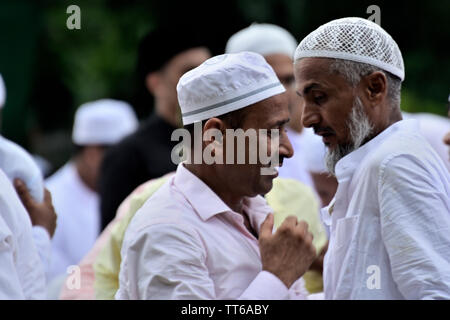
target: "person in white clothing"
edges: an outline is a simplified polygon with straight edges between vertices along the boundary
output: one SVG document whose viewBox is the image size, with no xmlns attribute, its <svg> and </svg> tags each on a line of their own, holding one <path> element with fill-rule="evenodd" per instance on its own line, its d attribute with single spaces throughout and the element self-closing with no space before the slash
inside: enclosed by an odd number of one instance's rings
<svg viewBox="0 0 450 320">
<path fill-rule="evenodd" d="M 248 52 L 215 56 L 182 76 L 177 85 L 178 98 L 182 113 L 184 128 L 172 136 L 182 133 L 185 138 L 183 153 L 188 159 L 178 164 L 177 172 L 145 202 L 132 219 L 126 231 L 121 251 L 122 259 L 119 276 L 119 287 L 115 299 L 272 299 L 305 298 L 307 294 L 301 278 L 316 257 L 311 235 L 305 222 L 291 216 L 286 218 L 273 235 L 273 212 L 262 196 L 272 189 L 272 181 L 277 175 L 276 167 L 293 154 L 292 148 L 284 128 L 289 119 L 288 103 L 284 88 L 271 68 L 260 54 Z M 236 136 L 225 136 L 233 130 L 244 132 L 269 128 L 269 133 L 262 133 L 251 142 L 234 145 Z M 264 163 L 259 159 L 253 163 L 249 159 L 258 147 L 255 140 L 268 147 L 269 163 Z M 209 151 L 217 159 L 211 162 L 203 156 Z M 179 149 L 174 149 L 172 160 L 178 160 Z M 233 145 L 236 151 L 231 157 L 229 153 Z M 243 155 L 244 163 L 237 161 Z"/>
<path fill-rule="evenodd" d="M 50 195 L 44 196 L 48 191 L 44 189 L 44 182 L 42 174 L 40 170 L 30 154 L 20 146 L 12 141 L 7 139 L 0 134 L 0 167 L 11 182 L 16 188 L 20 196 L 20 198 L 31 218 L 33 238 L 38 249 L 39 254 L 46 270 L 48 270 L 51 250 L 51 238 L 54 233 L 56 225 L 56 214 L 53 208 Z M 0 115 L 6 101 L 6 88 L 2 77 L 0 74 Z"/>
<path fill-rule="evenodd" d="M 44 268 L 33 239 L 32 226 L 28 215 L 12 185 L 5 173 L 0 168 L 0 300 L 23 299 L 45 299 L 45 277 Z"/>
<path fill-rule="evenodd" d="M 302 106 L 295 92 L 293 62 L 293 55 L 298 43 L 294 37 L 286 30 L 277 25 L 254 23 L 248 27 L 239 31 L 230 37 L 226 45 L 225 53 L 236 53 L 246 51 L 256 52 L 262 55 L 273 69 L 280 81 L 284 86 L 286 90 L 288 98 L 290 115 L 290 121 L 286 128 L 290 140 L 294 150 L 292 158 L 288 159 L 279 170 L 279 177 L 295 179 L 309 186 L 314 190 L 314 184 L 311 176 L 306 167 L 306 162 L 304 156 L 307 151 L 305 147 L 305 136 L 312 134 L 311 129 L 304 129 L 301 122 Z"/>
<path fill-rule="evenodd" d="M 440 157 L 443 161 L 449 171 L 450 171 L 450 160 L 448 151 L 448 147 L 446 146 L 444 138 L 450 129 L 450 119 L 439 115 L 424 112 L 414 113 L 402 112 L 402 113 L 403 119 L 415 119 L 419 122 L 420 131 L 425 138 L 435 151 Z"/>
<path fill-rule="evenodd" d="M 72 139 L 76 149 L 75 154 L 71 160 L 45 181 L 47 187 L 52 194 L 54 206 L 58 214 L 58 223 L 52 242 L 52 258 L 49 273 L 49 278 L 56 282 L 64 277 L 70 265 L 76 265 L 92 247 L 100 231 L 99 199 L 97 192 L 97 184 L 99 169 L 105 149 L 109 146 L 117 142 L 135 130 L 138 122 L 134 112 L 130 105 L 125 102 L 111 99 L 102 99 L 81 105 L 76 111 L 72 135 Z"/>
<path fill-rule="evenodd" d="M 323 220 L 330 226 L 331 232 L 329 246 L 324 263 L 324 290 L 326 299 L 450 299 L 450 175 L 442 160 L 422 135 L 417 120 L 402 120 L 400 105 L 401 84 L 405 75 L 402 55 L 396 43 L 388 33 L 377 24 L 362 18 L 341 18 L 321 26 L 303 39 L 297 48 L 294 56 L 295 66 L 296 89 L 304 106 L 303 123 L 305 127 L 311 127 L 322 139 L 327 148 L 326 161 L 327 168 L 338 180 L 337 192 L 330 205 L 322 210 Z"/>
</svg>

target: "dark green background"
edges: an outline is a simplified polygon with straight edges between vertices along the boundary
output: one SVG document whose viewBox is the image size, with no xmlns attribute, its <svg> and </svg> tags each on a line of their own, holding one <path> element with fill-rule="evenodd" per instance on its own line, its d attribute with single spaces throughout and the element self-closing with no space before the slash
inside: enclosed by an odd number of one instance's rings
<svg viewBox="0 0 450 320">
<path fill-rule="evenodd" d="M 274 23 L 287 28 L 299 40 L 320 25 L 334 19 L 347 16 L 369 17 L 366 10 L 369 5 L 376 4 L 381 8 L 381 24 L 396 40 L 403 54 L 406 68 L 406 77 L 402 92 L 402 109 L 413 112 L 429 112 L 445 115 L 450 81 L 450 61 L 448 56 L 450 33 L 450 1 L 334 1 L 274 0 L 256 1 L 252 0 L 212 1 L 125 1 L 103 0 L 79 1 L 44 1 L 0 0 L 0 71 L 7 85 L 7 102 L 2 114 L 2 134 L 34 152 L 46 156 L 56 167 L 66 161 L 70 151 L 70 133 L 74 110 L 82 103 L 90 100 L 108 97 L 126 100 L 133 104 L 140 118 L 147 116 L 151 110 L 152 105 L 144 106 L 137 104 L 134 72 L 137 43 L 145 33 L 163 23 L 169 23 L 181 28 L 188 24 L 207 31 L 208 42 L 213 54 L 222 54 L 227 40 L 233 33 L 255 21 Z M 81 30 L 68 30 L 66 26 L 68 15 L 65 8 L 76 3 L 81 9 Z"/>
</svg>

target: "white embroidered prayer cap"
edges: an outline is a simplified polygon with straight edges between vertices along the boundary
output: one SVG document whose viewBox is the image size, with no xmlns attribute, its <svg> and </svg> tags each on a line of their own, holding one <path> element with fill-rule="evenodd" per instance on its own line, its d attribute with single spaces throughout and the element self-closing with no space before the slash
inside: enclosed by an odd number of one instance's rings
<svg viewBox="0 0 450 320">
<path fill-rule="evenodd" d="M 286 30 L 276 25 L 270 24 L 262 24 L 254 23 L 246 28 L 239 31 L 232 36 L 230 38 L 227 43 L 225 51 L 227 53 L 236 53 L 244 51 L 249 51 L 258 53 L 264 56 L 272 54 L 284 54 L 292 58 L 298 43 L 294 37 Z"/>
<path fill-rule="evenodd" d="M 135 131 L 138 125 L 138 121 L 133 109 L 129 104 L 123 101 L 108 99 L 102 99 L 83 104 L 76 111 L 72 135 L 73 142 L 78 145 L 110 145 L 117 142 L 127 135 Z"/>
<path fill-rule="evenodd" d="M 309 57 L 319 57 L 334 58 L 364 63 L 372 65 L 389 72 L 398 77 L 403 81 L 405 77 L 404 64 L 401 52 L 397 44 L 389 34 L 377 24 L 366 19 L 354 17 L 348 17 L 331 21 L 321 26 L 304 38 L 297 47 L 294 57 L 295 61 L 302 58 Z"/>
<path fill-rule="evenodd" d="M 183 124 L 185 125 L 215 117 L 246 107 L 286 91 L 280 82 L 272 68 L 260 54 L 251 52 L 242 52 L 234 54 L 224 54 L 210 58 L 196 68 L 191 70 L 183 75 L 177 85 L 178 100 L 182 112 Z"/>
<path fill-rule="evenodd" d="M 6 99 L 6 90 L 4 82 L 2 77 L 0 73 L 0 109 L 2 109 L 5 103 Z"/>
</svg>

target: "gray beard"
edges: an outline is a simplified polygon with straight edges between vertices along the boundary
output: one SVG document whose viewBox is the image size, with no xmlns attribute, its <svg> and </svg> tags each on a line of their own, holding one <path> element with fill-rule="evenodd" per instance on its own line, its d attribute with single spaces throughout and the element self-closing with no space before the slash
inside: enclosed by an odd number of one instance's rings
<svg viewBox="0 0 450 320">
<path fill-rule="evenodd" d="M 338 161 L 361 146 L 366 139 L 373 133 L 373 127 L 369 119 L 364 110 L 363 104 L 358 96 L 354 100 L 352 110 L 347 121 L 350 133 L 351 144 L 338 145 L 333 149 L 328 149 L 325 160 L 328 171 L 333 175 L 335 175 L 335 167 Z"/>
</svg>

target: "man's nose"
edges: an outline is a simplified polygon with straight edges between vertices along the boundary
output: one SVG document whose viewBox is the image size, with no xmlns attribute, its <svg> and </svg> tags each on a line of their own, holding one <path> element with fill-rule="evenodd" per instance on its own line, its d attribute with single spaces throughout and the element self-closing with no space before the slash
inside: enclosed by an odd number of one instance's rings
<svg viewBox="0 0 450 320">
<path fill-rule="evenodd" d="M 308 104 L 305 104 L 302 116 L 302 122 L 304 127 L 311 127 L 315 124 L 321 123 L 320 122 L 320 115 L 317 109 L 317 107 L 312 106 Z"/>
<path fill-rule="evenodd" d="M 286 132 L 284 131 L 283 131 L 280 138 L 280 151 L 279 153 L 280 157 L 290 158 L 293 156 L 294 152 L 292 145 Z"/>
</svg>

